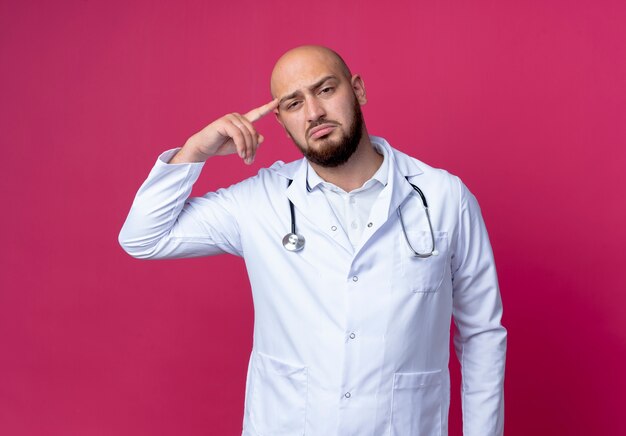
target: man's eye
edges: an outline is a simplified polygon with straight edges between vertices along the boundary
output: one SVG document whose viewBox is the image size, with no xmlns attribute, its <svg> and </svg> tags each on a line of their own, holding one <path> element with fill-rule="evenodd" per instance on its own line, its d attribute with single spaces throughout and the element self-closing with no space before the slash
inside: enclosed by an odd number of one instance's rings
<svg viewBox="0 0 626 436">
<path fill-rule="evenodd" d="M 333 88 L 334 87 L 325 87 L 320 90 L 320 93 L 323 94 L 332 92 Z"/>
<path fill-rule="evenodd" d="M 287 104 L 286 109 L 292 109 L 296 107 L 299 103 L 299 101 L 294 101 Z"/>
</svg>

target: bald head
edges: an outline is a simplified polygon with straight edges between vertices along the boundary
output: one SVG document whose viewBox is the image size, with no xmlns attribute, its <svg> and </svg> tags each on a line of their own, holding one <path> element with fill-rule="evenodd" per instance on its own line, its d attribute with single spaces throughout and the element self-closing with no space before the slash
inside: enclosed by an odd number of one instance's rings
<svg viewBox="0 0 626 436">
<path fill-rule="evenodd" d="M 313 45 L 307 45 L 294 48 L 288 51 L 279 58 L 273 69 L 271 77 L 271 93 L 274 98 L 278 98 L 301 85 L 304 78 L 310 76 L 311 71 L 321 70 L 326 70 L 350 80 L 351 76 L 351 72 L 342 58 L 334 51 L 326 47 Z"/>
</svg>

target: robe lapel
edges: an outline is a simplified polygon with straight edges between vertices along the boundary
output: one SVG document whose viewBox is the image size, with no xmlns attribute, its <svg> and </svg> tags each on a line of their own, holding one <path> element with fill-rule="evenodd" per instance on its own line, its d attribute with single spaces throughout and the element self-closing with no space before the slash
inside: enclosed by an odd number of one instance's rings
<svg viewBox="0 0 626 436">
<path fill-rule="evenodd" d="M 338 218 L 333 211 L 323 193 L 320 189 L 315 189 L 310 192 L 307 189 L 307 168 L 306 161 L 303 159 L 293 178 L 293 181 L 287 190 L 287 197 L 295 205 L 296 225 L 296 232 L 300 232 L 299 222 L 308 221 L 309 226 L 316 228 L 318 232 L 324 234 L 329 238 L 333 240 L 351 255 L 355 252 L 349 240 L 349 239 Z M 314 236 L 302 233 L 305 239 Z"/>
</svg>

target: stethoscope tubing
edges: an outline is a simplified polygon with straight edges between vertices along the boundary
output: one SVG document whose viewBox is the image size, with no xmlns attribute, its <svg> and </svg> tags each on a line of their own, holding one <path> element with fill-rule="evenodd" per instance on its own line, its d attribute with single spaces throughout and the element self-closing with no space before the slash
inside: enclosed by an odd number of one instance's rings
<svg viewBox="0 0 626 436">
<path fill-rule="evenodd" d="M 416 257 L 423 258 L 427 258 L 433 255 L 439 255 L 438 250 L 436 250 L 434 231 L 432 226 L 432 222 L 430 217 L 429 210 L 426 198 L 423 192 L 415 185 L 408 181 L 407 177 L 407 182 L 411 185 L 421 198 L 424 208 L 428 223 L 431 236 L 431 244 L 432 250 L 428 253 L 420 253 L 415 250 L 409 240 L 404 223 L 401 211 L 401 206 L 398 207 L 397 211 L 403 232 L 404 237 L 410 249 Z"/>
<path fill-rule="evenodd" d="M 421 258 L 427 258 L 431 256 L 439 254 L 435 244 L 435 237 L 430 216 L 427 200 L 422 190 L 409 181 L 407 176 L 407 181 L 417 193 L 421 199 L 427 219 L 431 236 L 431 252 L 421 253 L 414 249 L 408 237 L 401 211 L 401 206 L 398 206 L 397 211 L 404 236 L 406 242 L 414 256 Z M 303 236 L 296 233 L 296 225 L 295 208 L 293 202 L 289 200 L 291 223 L 291 232 L 285 235 L 282 242 L 285 249 L 293 252 L 302 250 L 304 248 L 305 240 Z M 289 178 L 288 183 L 288 188 L 293 180 Z M 307 182 L 307 190 L 310 190 Z"/>
<path fill-rule="evenodd" d="M 283 238 L 282 243 L 285 249 L 291 252 L 295 252 L 299 251 L 303 249 L 305 244 L 305 239 L 303 236 L 296 233 L 296 224 L 295 211 L 293 202 L 289 200 L 291 223 L 291 232 L 286 234 Z M 291 185 L 292 181 L 290 178 L 288 182 L 288 187 Z"/>
</svg>

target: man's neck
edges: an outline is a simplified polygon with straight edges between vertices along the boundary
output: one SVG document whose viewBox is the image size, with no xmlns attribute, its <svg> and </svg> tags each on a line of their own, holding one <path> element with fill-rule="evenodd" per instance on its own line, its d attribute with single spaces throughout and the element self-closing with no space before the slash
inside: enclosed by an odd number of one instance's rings
<svg viewBox="0 0 626 436">
<path fill-rule="evenodd" d="M 324 167 L 310 162 L 310 164 L 319 176 L 324 180 L 337 186 L 347 192 L 360 188 L 363 184 L 373 176 L 380 167 L 384 159 L 382 155 L 377 152 L 366 132 L 364 132 L 361 140 L 356 150 L 346 163 L 336 167 Z"/>
</svg>

